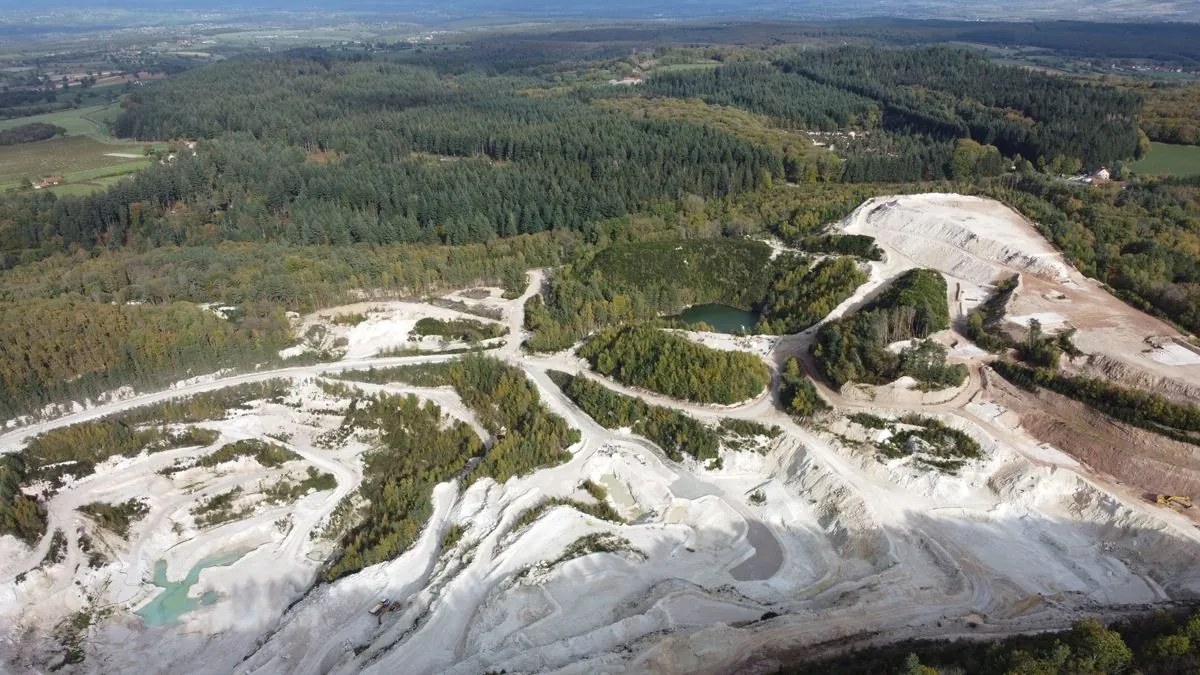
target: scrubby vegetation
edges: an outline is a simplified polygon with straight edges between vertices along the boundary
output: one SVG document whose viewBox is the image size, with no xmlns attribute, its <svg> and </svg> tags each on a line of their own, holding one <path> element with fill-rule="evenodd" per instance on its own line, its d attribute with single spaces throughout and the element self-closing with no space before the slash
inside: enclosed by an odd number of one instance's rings
<svg viewBox="0 0 1200 675">
<path fill-rule="evenodd" d="M 93 502 L 80 506 L 77 510 L 91 518 L 99 526 L 122 538 L 126 537 L 132 525 L 149 513 L 149 507 L 144 499 L 132 498 L 121 503 L 113 504 L 102 502 Z"/>
<path fill-rule="evenodd" d="M 800 332 L 821 320 L 843 301 L 851 296 L 858 287 L 867 281 L 867 273 L 860 268 L 853 257 L 842 257 L 823 260 L 811 266 L 802 258 L 794 255 L 783 254 L 773 263 L 775 274 L 768 288 L 760 309 L 762 317 L 756 330 L 763 333 L 790 334 Z"/>
<path fill-rule="evenodd" d="M 498 438 L 485 455 L 485 446 L 468 424 L 447 420 L 439 407 L 429 402 L 422 405 L 417 397 L 386 395 L 357 398 L 343 421 L 343 428 L 368 430 L 379 435 L 376 447 L 365 456 L 364 479 L 359 491 L 368 502 L 360 521 L 341 540 L 342 550 L 323 575 L 330 581 L 400 554 L 414 542 L 432 511 L 430 498 L 434 485 L 458 476 L 472 480 L 488 476 L 500 482 L 543 466 L 556 464 L 570 457 L 566 448 L 578 440 L 578 433 L 541 404 L 536 389 L 521 370 L 492 358 L 468 357 L 449 366 L 449 380 L 483 427 Z M 481 458 L 469 474 L 465 471 L 471 458 Z"/>
<path fill-rule="evenodd" d="M 610 532 L 595 532 L 580 537 L 566 547 L 561 555 L 546 566 L 551 568 L 571 560 L 596 553 L 625 553 L 633 555 L 643 560 L 647 559 L 645 554 L 635 548 L 629 540 L 625 538 Z"/>
<path fill-rule="evenodd" d="M 243 457 L 252 458 L 263 467 L 271 468 L 282 466 L 285 462 L 301 459 L 296 453 L 280 445 L 263 441 L 258 439 L 246 439 L 224 445 L 219 449 L 200 458 L 196 462 L 196 466 L 203 467 L 211 467 Z"/>
<path fill-rule="evenodd" d="M 483 357 L 469 357 L 455 363 L 451 371 L 452 385 L 483 427 L 498 438 L 472 475 L 477 477 L 488 476 L 502 483 L 514 476 L 526 474 L 537 467 L 558 464 L 571 458 L 567 447 L 579 441 L 579 431 L 570 427 L 563 418 L 550 412 L 541 402 L 536 388 L 520 369 L 495 359 Z"/>
<path fill-rule="evenodd" d="M 884 250 L 876 245 L 874 238 L 866 235 L 827 234 L 805 237 L 793 243 L 805 251 L 817 253 L 825 253 L 852 256 L 863 259 L 878 261 L 884 258 Z"/>
<path fill-rule="evenodd" d="M 329 473 L 319 471 L 316 467 L 308 466 L 304 476 L 299 482 L 293 482 L 289 475 L 283 478 L 263 491 L 266 500 L 273 503 L 291 503 L 311 492 L 321 492 L 334 490 L 337 486 L 336 477 Z"/>
<path fill-rule="evenodd" d="M 161 475 L 168 476 L 193 468 L 210 468 L 245 457 L 253 459 L 260 465 L 267 468 L 273 468 L 281 466 L 287 462 L 301 459 L 296 453 L 278 444 L 255 439 L 244 439 L 227 444 L 216 450 L 193 460 L 177 461 L 174 465 L 158 470 Z"/>
<path fill-rule="evenodd" d="M 460 524 L 454 523 L 449 526 L 443 534 L 439 548 L 442 553 L 452 550 L 462 539 L 466 532 L 467 528 Z"/>
<path fill-rule="evenodd" d="M 325 375 L 332 378 L 376 384 L 384 384 L 396 382 L 421 387 L 429 387 L 446 386 L 452 384 L 450 375 L 453 365 L 451 361 L 441 363 L 415 364 L 381 368 L 377 369 L 373 367 L 366 370 L 348 370 Z"/>
<path fill-rule="evenodd" d="M 933 417 L 916 414 L 907 414 L 896 420 L 888 419 L 865 413 L 856 413 L 848 416 L 848 420 L 868 430 L 889 432 L 885 439 L 873 444 L 879 455 L 884 458 L 895 459 L 910 457 L 915 464 L 946 473 L 956 473 L 967 461 L 982 458 L 982 449 L 978 441 L 965 432 L 950 426 Z"/>
<path fill-rule="evenodd" d="M 35 437 L 21 452 L 0 457 L 0 533 L 14 534 L 27 542 L 34 542 L 45 530 L 45 513 L 34 499 L 21 494 L 20 487 L 46 480 L 52 487 L 61 485 L 67 476 L 84 477 L 94 472 L 96 465 L 114 457 L 132 457 L 144 452 L 155 452 L 174 448 L 211 445 L 219 438 L 216 431 L 192 427 L 175 430 L 166 425 L 191 423 L 224 417 L 228 411 L 262 398 L 277 400 L 290 391 L 290 383 L 284 380 L 270 380 L 258 383 L 249 383 L 133 409 L 113 416 L 59 428 Z"/>
<path fill-rule="evenodd" d="M 992 295 L 983 303 L 971 311 L 967 318 L 966 336 L 983 349 L 994 352 L 1013 346 L 1013 340 L 999 328 L 1003 318 L 1005 308 L 1019 284 L 1019 275 L 1014 275 L 998 282 Z"/>
<path fill-rule="evenodd" d="M 32 547 L 40 538 L 46 529 L 46 512 L 36 499 L 22 493 L 21 487 L 29 481 L 23 454 L 7 454 L 0 457 L 0 534 L 11 534 Z"/>
<path fill-rule="evenodd" d="M 948 426 L 935 418 L 912 414 L 901 417 L 900 422 L 912 428 L 898 428 L 879 450 L 888 457 L 896 457 L 913 454 L 929 455 L 939 459 L 978 459 L 981 455 L 981 446 L 971 436 L 960 430 Z"/>
<path fill-rule="evenodd" d="M 241 384 L 179 398 L 170 399 L 161 403 L 140 407 L 121 413 L 120 418 L 127 424 L 181 424 L 224 419 L 230 411 L 248 409 L 248 402 L 263 400 L 278 403 L 291 392 L 292 383 L 285 379 L 271 379 L 262 381 Z"/>
<path fill-rule="evenodd" d="M 804 375 L 796 358 L 792 357 L 787 360 L 781 377 L 779 393 L 786 412 L 795 417 L 806 420 L 819 413 L 830 409 L 829 404 L 820 396 L 811 380 Z"/>
<path fill-rule="evenodd" d="M 1007 675 L 1015 673 L 1044 673 L 1048 675 L 1143 673 L 1147 675 L 1173 675 L 1200 671 L 1200 614 L 1161 612 L 1120 622 L 1108 628 L 1093 619 L 1078 620 L 1070 630 L 1022 635 L 991 641 L 966 640 L 912 641 L 848 652 L 828 659 L 783 665 L 779 670 L 780 675 L 824 675 L 830 673 L 849 675 L 932 675 L 962 673 L 977 675 Z"/>
<path fill-rule="evenodd" d="M 723 417 L 719 424 L 722 433 L 727 434 L 746 437 L 757 436 L 763 436 L 774 439 L 783 434 L 783 430 L 777 425 L 767 426 L 756 421 L 727 417 Z"/>
<path fill-rule="evenodd" d="M 469 459 L 483 455 L 484 446 L 476 434 L 464 422 L 448 422 L 439 407 L 431 403 L 422 404 L 415 396 L 382 395 L 360 399 L 345 418 L 343 425 L 378 433 L 378 442 L 375 448 L 364 455 L 364 478 L 359 490 L 368 503 L 361 519 L 341 540 L 341 551 L 325 572 L 325 579 L 331 581 L 368 566 L 398 556 L 414 542 L 432 511 L 430 498 L 434 485 L 460 474 Z"/>
<path fill-rule="evenodd" d="M 717 458 L 721 435 L 697 420 L 677 410 L 647 404 L 643 400 L 615 392 L 582 376 L 575 376 L 551 370 L 549 375 L 571 400 L 602 426 L 610 429 L 629 428 L 635 433 L 644 436 L 660 447 L 672 461 L 681 461 L 685 454 L 703 461 Z"/>
<path fill-rule="evenodd" d="M 235 503 L 244 491 L 240 486 L 204 499 L 191 509 L 191 513 L 198 528 L 207 529 L 245 518 L 253 509 L 248 506 L 237 508 Z"/>
<path fill-rule="evenodd" d="M 946 349 L 924 339 L 934 332 L 950 327 L 946 283 L 940 274 L 932 270 L 916 269 L 901 275 L 872 303 L 853 315 L 823 324 L 811 349 L 822 376 L 837 387 L 849 382 L 885 384 L 905 375 L 914 377 L 922 388 L 933 389 L 960 385 L 967 376 L 966 366 L 945 364 Z M 919 340 L 897 354 L 887 348 L 893 342 Z"/>
<path fill-rule="evenodd" d="M 566 498 L 548 498 L 522 512 L 514 521 L 509 534 L 515 534 L 532 524 L 552 509 L 562 506 L 568 507 L 598 519 L 620 524 L 625 522 L 615 510 L 607 502 L 593 503 L 583 502 Z"/>
<path fill-rule="evenodd" d="M 181 447 L 208 445 L 216 441 L 218 433 L 207 429 L 187 428 L 177 432 L 165 427 L 136 428 L 129 426 L 120 416 L 63 427 L 41 434 L 30 441 L 23 452 L 26 461 L 27 481 L 45 480 L 60 487 L 67 476 L 84 477 L 94 473 L 96 465 L 114 457 L 132 457 L 144 452 L 158 452 Z"/>
<path fill-rule="evenodd" d="M 355 326 L 366 321 L 368 317 L 362 313 L 345 313 L 341 314 L 337 314 L 331 317 L 330 322 L 335 325 L 342 326 Z"/>
<path fill-rule="evenodd" d="M 766 365 L 757 357 L 747 353 L 714 350 L 683 338 L 642 324 L 604 329 L 577 351 L 596 371 L 630 385 L 641 387 L 669 396 L 699 403 L 736 403 L 758 396 L 769 382 L 770 376 Z"/>
<path fill-rule="evenodd" d="M 469 319 L 460 319 L 444 320 L 426 317 L 417 321 L 410 334 L 418 336 L 440 336 L 447 339 L 474 343 L 503 336 L 508 331 L 503 325 Z"/>
</svg>

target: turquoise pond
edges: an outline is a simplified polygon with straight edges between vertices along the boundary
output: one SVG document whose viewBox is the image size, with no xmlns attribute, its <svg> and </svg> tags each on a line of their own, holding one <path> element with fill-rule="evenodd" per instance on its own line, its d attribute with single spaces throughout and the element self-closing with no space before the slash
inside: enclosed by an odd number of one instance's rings
<svg viewBox="0 0 1200 675">
<path fill-rule="evenodd" d="M 231 565 L 250 551 L 244 550 L 215 554 L 204 558 L 191 568 L 183 580 L 172 582 L 167 579 L 167 564 L 165 560 L 156 561 L 153 583 L 163 590 L 146 605 L 135 612 L 142 617 L 147 627 L 165 626 L 177 623 L 181 616 L 202 606 L 214 604 L 218 599 L 218 594 L 214 591 L 209 591 L 198 597 L 189 597 L 189 589 L 198 582 L 201 571 L 210 567 L 221 567 Z"/>
<path fill-rule="evenodd" d="M 710 304 L 696 305 L 683 310 L 676 318 L 688 325 L 694 325 L 702 322 L 711 326 L 719 332 L 728 333 L 735 333 L 741 330 L 752 331 L 760 318 L 757 313 L 721 304 Z"/>
</svg>

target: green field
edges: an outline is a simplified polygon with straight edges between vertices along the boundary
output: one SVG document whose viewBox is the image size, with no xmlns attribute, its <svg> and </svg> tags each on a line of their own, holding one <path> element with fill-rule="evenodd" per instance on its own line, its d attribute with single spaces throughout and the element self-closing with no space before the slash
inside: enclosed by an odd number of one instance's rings
<svg viewBox="0 0 1200 675">
<path fill-rule="evenodd" d="M 38 122 L 57 125 L 67 129 L 67 135 L 83 135 L 92 134 L 96 132 L 102 117 L 106 114 L 110 104 L 105 104 L 62 111 L 40 115 L 4 120 L 0 120 L 0 131 L 32 123 Z"/>
<path fill-rule="evenodd" d="M 1146 175 L 1154 174 L 1179 176 L 1200 174 L 1200 146 L 1176 145 L 1152 142 L 1150 151 L 1144 158 L 1129 165 L 1135 173 Z"/>
<path fill-rule="evenodd" d="M 113 157 L 109 153 L 141 155 L 148 144 L 121 144 L 103 143 L 87 136 L 69 136 L 31 143 L 0 147 L 0 190 L 18 187 L 25 178 L 35 182 L 50 175 L 62 175 L 67 182 L 79 184 L 96 182 L 95 188 L 105 184 L 101 179 L 132 172 L 148 165 L 150 161 L 143 157 Z M 81 188 L 77 187 L 70 191 L 78 192 Z"/>
</svg>

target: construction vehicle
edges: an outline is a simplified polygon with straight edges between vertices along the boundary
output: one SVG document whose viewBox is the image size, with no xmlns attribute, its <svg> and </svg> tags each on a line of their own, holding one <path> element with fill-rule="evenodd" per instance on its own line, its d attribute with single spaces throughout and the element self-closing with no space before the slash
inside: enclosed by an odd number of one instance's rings
<svg viewBox="0 0 1200 675">
<path fill-rule="evenodd" d="M 388 613 L 399 610 L 403 608 L 403 602 L 400 600 L 389 601 L 389 598 L 383 598 L 374 604 L 368 613 L 377 618 L 377 623 L 381 625 L 383 617 Z"/>
<path fill-rule="evenodd" d="M 1193 506 L 1190 496 L 1184 496 L 1160 494 L 1156 496 L 1156 502 L 1161 505 L 1167 506 L 1174 505 L 1178 505 L 1184 508 L 1192 508 Z"/>
</svg>

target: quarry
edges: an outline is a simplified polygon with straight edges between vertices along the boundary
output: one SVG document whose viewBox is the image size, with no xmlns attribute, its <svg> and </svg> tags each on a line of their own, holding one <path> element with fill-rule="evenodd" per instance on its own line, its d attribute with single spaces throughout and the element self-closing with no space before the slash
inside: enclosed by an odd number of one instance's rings
<svg viewBox="0 0 1200 675">
<path fill-rule="evenodd" d="M 869 199 L 830 231 L 873 236 L 885 259 L 868 263 L 868 280 L 824 319 L 835 320 L 871 302 L 894 278 L 915 267 L 936 270 L 946 279 L 952 327 L 933 336 L 969 373 L 961 387 L 925 392 L 906 382 L 834 387 L 813 378 L 834 411 L 806 423 L 777 406 L 777 386 L 733 405 L 689 403 L 596 374 L 573 350 L 541 355 L 524 352 L 526 301 L 542 291 L 552 270 L 532 270 L 522 295 L 477 289 L 445 295 L 436 302 L 373 300 L 297 318 L 299 341 L 286 356 L 333 351 L 332 359 L 196 379 L 165 390 L 84 403 L 60 416 L 13 423 L 0 439 L 0 453 L 18 453 L 40 433 L 242 385 L 280 382 L 278 395 L 244 401 L 218 418 L 195 422 L 210 442 L 106 459 L 89 474 L 45 489 L 47 533 L 32 544 L 0 535 L 0 650 L 30 667 L 73 638 L 87 658 L 67 672 L 131 672 L 151 661 L 165 673 L 682 673 L 773 672 L 783 654 L 915 637 L 993 637 L 1069 626 L 1079 616 L 1116 616 L 1200 597 L 1200 522 L 1194 510 L 1156 503 L 1153 494 L 1200 495 L 1200 458 L 1193 445 L 1114 421 L 1057 393 L 1018 388 L 991 369 L 995 357 L 966 338 L 966 318 L 1014 274 L 1020 281 L 1002 309 L 1006 331 L 1072 328 L 1080 355 L 1062 367 L 1187 401 L 1200 392 L 1200 350 L 1173 326 L 1130 307 L 1073 268 L 1022 216 L 996 201 L 953 194 L 920 194 Z M 343 423 L 369 395 L 411 396 L 438 407 L 444 427 L 460 423 L 491 449 L 505 436 L 450 385 L 340 379 L 349 373 L 448 363 L 483 356 L 519 369 L 545 408 L 579 433 L 564 462 L 504 480 L 452 478 L 432 487 L 428 515 L 409 548 L 330 582 L 321 575 L 337 545 L 338 518 L 354 505 L 374 436 Z M 678 461 L 630 427 L 608 428 L 589 415 L 555 382 L 560 372 L 680 413 L 710 428 L 742 420 L 773 431 L 722 441 L 718 464 L 686 456 Z M 952 471 L 931 470 L 910 452 L 888 457 L 875 450 L 913 426 L 914 414 L 972 438 L 980 451 Z M 755 355 L 777 375 L 794 356 L 810 374 L 815 327 L 776 337 L 673 330 L 707 348 Z M 80 506 L 141 500 L 145 513 L 123 536 L 101 531 Z M 489 336 L 478 342 L 421 332 L 423 319 L 479 323 Z M 275 447 L 278 458 L 246 454 L 206 462 L 219 448 Z M 579 503 L 610 508 L 617 519 L 599 518 Z"/>
</svg>

